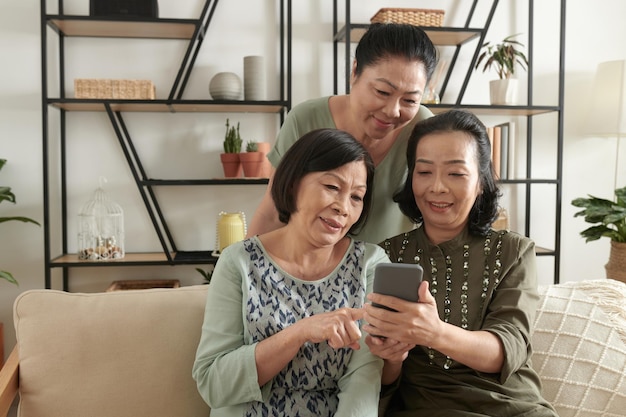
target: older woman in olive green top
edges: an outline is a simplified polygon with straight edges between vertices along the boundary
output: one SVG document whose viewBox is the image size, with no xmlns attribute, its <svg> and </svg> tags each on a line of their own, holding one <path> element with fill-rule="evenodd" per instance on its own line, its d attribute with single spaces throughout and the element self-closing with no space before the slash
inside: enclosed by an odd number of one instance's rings
<svg viewBox="0 0 626 417">
<path fill-rule="evenodd" d="M 381 243 L 393 262 L 420 264 L 424 270 L 424 281 L 418 290 L 419 302 L 415 303 L 379 294 L 370 294 L 369 300 L 397 310 L 391 312 L 367 304 L 364 330 L 386 338 L 368 336 L 366 340 L 372 352 L 384 359 L 383 380 L 383 399 L 391 398 L 386 416 L 442 416 L 555 417 L 557 412 L 542 398 L 540 380 L 530 365 L 532 325 L 538 302 L 534 242 L 514 232 L 492 230 L 491 225 L 496 217 L 499 191 L 494 179 L 489 141 L 483 124 L 473 114 L 454 110 L 418 123 L 409 140 L 407 155 L 409 174 L 404 188 L 396 197 L 402 211 L 421 227 L 388 239 Z"/>
</svg>

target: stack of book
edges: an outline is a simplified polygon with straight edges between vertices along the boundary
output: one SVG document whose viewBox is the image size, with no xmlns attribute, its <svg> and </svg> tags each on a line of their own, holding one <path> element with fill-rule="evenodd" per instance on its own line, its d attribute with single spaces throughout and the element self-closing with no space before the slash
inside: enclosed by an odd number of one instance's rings
<svg viewBox="0 0 626 417">
<path fill-rule="evenodd" d="M 516 144 L 516 127 L 515 122 L 507 122 L 493 126 L 487 127 L 487 132 L 491 143 L 492 151 L 492 160 L 494 169 L 497 179 L 511 179 L 515 178 Z"/>
</svg>

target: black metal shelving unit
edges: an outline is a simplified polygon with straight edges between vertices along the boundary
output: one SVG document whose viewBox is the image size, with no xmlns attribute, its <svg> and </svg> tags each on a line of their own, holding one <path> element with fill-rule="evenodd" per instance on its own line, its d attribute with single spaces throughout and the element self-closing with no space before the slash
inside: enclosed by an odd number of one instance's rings
<svg viewBox="0 0 626 417">
<path fill-rule="evenodd" d="M 529 36 L 528 49 L 529 64 L 527 74 L 527 83 L 528 87 L 526 101 L 527 105 L 513 106 L 466 104 L 463 99 L 482 46 L 500 0 L 485 0 L 490 3 L 486 19 L 480 27 L 471 27 L 480 0 L 472 0 L 464 27 L 427 27 L 423 28 L 437 47 L 454 47 L 455 49 L 439 92 L 442 101 L 451 104 L 428 104 L 427 107 L 435 114 L 455 108 L 462 108 L 481 116 L 524 117 L 526 121 L 526 178 L 501 180 L 501 184 L 515 184 L 525 188 L 524 207 L 525 213 L 524 234 L 532 238 L 531 225 L 531 211 L 534 204 L 541 204 L 532 201 L 532 188 L 537 185 L 549 185 L 554 187 L 555 204 L 554 211 L 555 222 L 553 248 L 537 247 L 537 256 L 549 256 L 554 258 L 554 269 L 553 283 L 560 283 L 562 184 L 563 132 L 565 38 L 565 0 L 555 0 L 559 5 L 560 18 L 558 34 L 559 38 L 558 89 L 557 105 L 535 105 L 533 98 L 533 49 L 535 45 L 534 32 L 534 19 L 535 11 L 534 0 L 528 0 L 528 32 Z M 334 94 L 338 94 L 339 74 L 339 45 L 343 44 L 344 49 L 345 71 L 343 75 L 345 80 L 345 93 L 349 92 L 351 64 L 350 44 L 358 42 L 370 24 L 356 23 L 351 22 L 351 0 L 344 0 L 344 24 L 340 29 L 338 20 L 339 10 L 338 0 L 333 0 L 333 36 Z M 532 171 L 533 145 L 533 119 L 547 114 L 556 114 L 556 172 L 554 178 L 535 178 Z M 450 100 L 445 95 L 448 84 L 455 71 L 465 71 L 462 84 L 456 97 Z M 463 47 L 477 38 L 470 65 L 465 69 L 458 68 L 457 59 Z"/>
<path fill-rule="evenodd" d="M 63 272 L 63 289 L 68 290 L 69 268 L 191 264 L 214 264 L 217 260 L 212 251 L 179 251 L 167 223 L 154 192 L 154 186 L 231 186 L 245 184 L 266 184 L 268 179 L 212 179 L 174 180 L 149 178 L 144 169 L 124 120 L 123 113 L 132 112 L 167 112 L 172 113 L 195 112 L 219 113 L 223 112 L 266 113 L 279 115 L 281 125 L 291 106 L 291 0 L 278 0 L 280 19 L 280 61 L 279 100 L 261 101 L 189 100 L 182 99 L 190 75 L 219 0 L 206 0 L 199 19 L 140 18 L 108 18 L 87 16 L 67 15 L 63 14 L 63 0 L 58 0 L 57 14 L 47 14 L 47 0 L 40 0 L 42 83 L 42 143 L 43 169 L 45 288 L 51 288 L 51 268 L 61 268 Z M 109 118 L 162 247 L 162 252 L 140 253 L 127 253 L 123 259 L 105 262 L 79 260 L 77 254 L 68 254 L 67 217 L 66 154 L 66 112 L 105 112 Z M 65 41 L 67 37 L 170 39 L 187 40 L 188 45 L 167 99 L 147 100 L 74 99 L 65 97 Z M 62 254 L 53 256 L 50 223 L 51 199 L 50 172 L 50 107 L 59 110 L 59 150 Z M 50 97 L 48 93 L 49 72 L 48 63 L 48 31 L 50 27 L 58 36 L 58 79 L 59 97 Z"/>
</svg>

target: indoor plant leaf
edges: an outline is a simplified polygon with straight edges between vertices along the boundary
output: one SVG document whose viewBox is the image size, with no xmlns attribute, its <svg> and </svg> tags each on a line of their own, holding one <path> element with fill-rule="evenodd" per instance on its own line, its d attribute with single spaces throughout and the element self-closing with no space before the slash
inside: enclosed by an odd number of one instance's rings
<svg viewBox="0 0 626 417">
<path fill-rule="evenodd" d="M 601 237 L 607 237 L 615 242 L 626 242 L 626 186 L 619 189 L 615 190 L 616 201 L 600 198 L 590 195 L 586 198 L 577 198 L 572 200 L 571 204 L 582 209 L 574 214 L 574 217 L 584 217 L 584 221 L 595 225 L 580 232 L 587 242 L 599 239 Z"/>
<path fill-rule="evenodd" d="M 0 278 L 4 279 L 13 284 L 18 285 L 18 283 L 13 276 L 9 272 L 5 271 L 0 271 Z"/>
<path fill-rule="evenodd" d="M 39 225 L 40 225 L 38 222 L 30 218 L 21 216 L 17 216 L 13 217 L 0 217 L 0 223 L 8 221 L 20 221 L 28 223 L 33 223 Z"/>
<path fill-rule="evenodd" d="M 16 200 L 15 196 L 10 187 L 6 186 L 0 186 L 0 204 L 4 201 L 8 201 L 15 204 Z M 18 221 L 40 225 L 38 222 L 30 218 L 22 216 L 11 216 L 9 217 L 0 217 L 0 223 L 11 221 Z M 16 285 L 18 284 L 14 277 L 9 272 L 0 270 L 0 279 L 4 279 L 11 283 Z M 0 170 L 7 163 L 6 159 L 0 159 Z"/>
<path fill-rule="evenodd" d="M 528 66 L 528 60 L 526 56 L 518 47 L 523 47 L 523 44 L 513 38 L 520 34 L 516 34 L 505 37 L 499 44 L 493 44 L 489 42 L 484 43 L 482 47 L 485 50 L 479 55 L 474 68 L 477 69 L 484 61 L 483 68 L 483 73 L 494 67 L 499 79 L 507 79 L 515 74 L 516 65 L 520 65 L 522 69 L 527 70 Z"/>
</svg>

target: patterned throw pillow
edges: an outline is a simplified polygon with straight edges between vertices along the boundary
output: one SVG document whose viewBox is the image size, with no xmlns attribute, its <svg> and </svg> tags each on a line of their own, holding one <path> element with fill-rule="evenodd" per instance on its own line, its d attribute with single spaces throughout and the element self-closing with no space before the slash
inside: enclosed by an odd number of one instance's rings
<svg viewBox="0 0 626 417">
<path fill-rule="evenodd" d="M 573 282 L 539 288 L 542 298 L 535 322 L 535 329 L 532 339 L 534 353 L 532 358 L 533 366 L 542 379 L 544 397 L 552 403 L 561 417 L 609 417 L 626 415 L 626 284 L 609 279 L 605 280 Z"/>
</svg>

